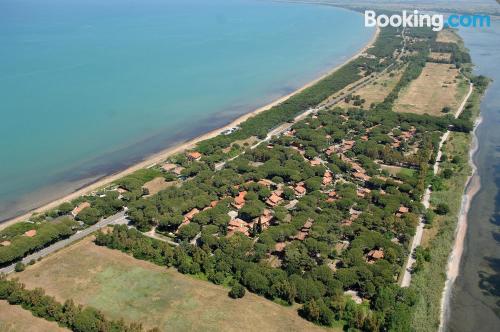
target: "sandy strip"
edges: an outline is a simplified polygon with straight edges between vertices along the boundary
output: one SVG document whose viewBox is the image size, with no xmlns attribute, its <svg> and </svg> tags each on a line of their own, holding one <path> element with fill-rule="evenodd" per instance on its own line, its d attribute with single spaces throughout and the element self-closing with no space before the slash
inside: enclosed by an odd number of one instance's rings
<svg viewBox="0 0 500 332">
<path fill-rule="evenodd" d="M 319 81 L 330 75 L 349 62 L 357 58 L 369 48 L 372 47 L 380 32 L 378 27 L 368 44 L 343 63 L 291 93 L 276 100 L 271 103 L 239 117 L 235 120 L 223 127 L 214 130 L 175 146 L 161 151 L 126 169 L 102 178 L 70 194 L 55 200 L 20 216 L 8 220 L 0 224 L 0 230 L 1 230 L 17 222 L 28 219 L 34 213 L 41 213 L 54 208 L 67 201 L 70 201 L 84 195 L 110 184 L 115 181 L 140 169 L 150 167 L 163 161 L 173 155 L 195 147 L 198 142 L 212 138 L 217 136 L 227 129 L 237 126 L 251 117 L 268 110 L 317 83 Z"/>
<path fill-rule="evenodd" d="M 474 197 L 479 191 L 481 187 L 480 178 L 479 174 L 477 172 L 477 167 L 474 162 L 473 158 L 479 148 L 478 137 L 477 139 L 476 132 L 478 127 L 482 121 L 481 116 L 476 122 L 474 128 L 472 146 L 469 155 L 469 163 L 472 169 L 472 173 L 467 179 L 465 187 L 466 188 L 463 196 L 457 226 L 455 233 L 455 239 L 452 251 L 448 259 L 447 269 L 446 273 L 447 277 L 443 291 L 441 300 L 440 321 L 439 331 L 444 331 L 449 315 L 449 303 L 451 296 L 452 287 L 459 273 L 461 259 L 463 252 L 467 226 L 467 217 L 471 202 Z"/>
</svg>

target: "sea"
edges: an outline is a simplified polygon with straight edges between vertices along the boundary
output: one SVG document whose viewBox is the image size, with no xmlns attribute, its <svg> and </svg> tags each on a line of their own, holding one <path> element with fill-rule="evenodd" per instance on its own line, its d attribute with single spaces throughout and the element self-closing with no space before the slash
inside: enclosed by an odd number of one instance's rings
<svg viewBox="0 0 500 332">
<path fill-rule="evenodd" d="M 481 103 L 481 114 L 482 120 L 476 131 L 478 149 L 473 158 L 480 181 L 480 189 L 473 199 L 468 214 L 468 219 L 464 250 L 460 266 L 460 272 L 451 290 L 451 295 L 449 307 L 450 314 L 446 322 L 445 330 L 454 332 L 485 331 L 500 331 L 500 170 L 500 32 L 500 20 L 493 19 L 490 28 L 461 29 L 459 32 L 465 42 L 465 46 L 469 48 L 475 68 L 475 73 L 487 76 L 493 80 L 486 93 Z"/>
<path fill-rule="evenodd" d="M 242 115 L 291 92 L 345 61 L 367 44 L 374 34 L 374 29 L 364 27 L 363 18 L 359 13 L 326 6 L 245 0 L 0 0 L 0 221 L 4 221 L 65 195 L 100 178 L 126 168 L 157 152 L 221 126 Z"/>
</svg>

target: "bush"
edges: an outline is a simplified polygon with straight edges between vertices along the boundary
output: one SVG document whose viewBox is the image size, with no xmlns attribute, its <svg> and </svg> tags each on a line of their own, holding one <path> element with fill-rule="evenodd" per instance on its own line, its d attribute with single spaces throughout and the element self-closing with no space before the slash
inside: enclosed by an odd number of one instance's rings
<svg viewBox="0 0 500 332">
<path fill-rule="evenodd" d="M 445 169 L 443 172 L 443 177 L 446 179 L 450 179 L 452 177 L 453 173 L 454 172 L 450 169 Z"/>
<path fill-rule="evenodd" d="M 21 272 L 25 270 L 25 264 L 21 262 L 17 262 L 19 263 L 16 263 L 15 268 L 15 272 Z"/>
<path fill-rule="evenodd" d="M 450 210 L 448 205 L 444 203 L 439 203 L 441 204 L 438 204 L 435 210 L 436 213 L 440 215 L 446 215 Z"/>
<path fill-rule="evenodd" d="M 231 289 L 228 294 L 229 296 L 230 297 L 234 299 L 242 298 L 245 294 L 245 289 L 241 284 L 237 283 Z"/>
</svg>

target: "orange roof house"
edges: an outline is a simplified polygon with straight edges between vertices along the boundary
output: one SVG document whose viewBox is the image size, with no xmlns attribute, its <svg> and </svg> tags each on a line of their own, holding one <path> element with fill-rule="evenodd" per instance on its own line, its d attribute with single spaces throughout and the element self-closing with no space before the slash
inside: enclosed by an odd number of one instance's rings
<svg viewBox="0 0 500 332">
<path fill-rule="evenodd" d="M 228 234 L 227 236 L 229 237 L 233 235 L 237 232 L 242 233 L 247 236 L 250 236 L 249 230 L 253 225 L 253 223 L 249 224 L 241 219 L 237 218 L 235 219 L 230 221 L 228 225 Z"/>
<path fill-rule="evenodd" d="M 346 140 L 348 141 L 344 141 L 340 149 L 342 151 L 340 152 L 345 152 L 351 150 L 353 147 L 355 143 L 355 141 L 351 140 Z"/>
<path fill-rule="evenodd" d="M 409 212 L 409 208 L 404 206 L 400 206 L 400 207 L 398 211 L 400 213 L 407 213 Z"/>
<path fill-rule="evenodd" d="M 270 224 L 270 223 L 273 218 L 273 216 L 271 210 L 267 209 L 264 209 L 263 213 L 258 219 L 259 222 L 263 228 L 267 228 Z"/>
<path fill-rule="evenodd" d="M 371 190 L 367 188 L 361 188 L 357 190 L 357 196 L 361 198 L 364 198 L 366 195 L 371 193 Z"/>
<path fill-rule="evenodd" d="M 171 163 L 167 163 L 163 165 L 162 164 L 162 169 L 168 172 L 170 172 L 174 170 L 177 166 L 176 164 Z"/>
<path fill-rule="evenodd" d="M 328 171 L 327 170 L 324 174 L 323 179 L 322 181 L 323 185 L 327 185 L 331 184 L 333 180 L 332 173 Z"/>
<path fill-rule="evenodd" d="M 24 233 L 25 236 L 28 237 L 34 237 L 37 233 L 38 232 L 34 229 L 30 230 L 29 230 Z"/>
<path fill-rule="evenodd" d="M 194 161 L 192 160 L 196 160 L 196 161 L 201 159 L 202 155 L 201 153 L 196 151 L 194 151 L 187 153 L 187 155 L 188 159 Z"/>
<path fill-rule="evenodd" d="M 273 192 L 266 201 L 267 204 L 273 207 L 279 204 L 283 199 L 275 192 Z"/>
<path fill-rule="evenodd" d="M 91 206 L 89 202 L 82 202 L 71 211 L 71 215 L 72 213 L 73 217 L 75 217 L 83 210 Z"/>
<path fill-rule="evenodd" d="M 274 184 L 271 180 L 266 179 L 262 179 L 258 181 L 258 184 L 262 185 L 269 188 L 270 187 Z"/>
<path fill-rule="evenodd" d="M 301 197 L 305 195 L 306 193 L 306 188 L 302 185 L 297 185 L 294 189 L 294 191 L 295 195 Z"/>
<path fill-rule="evenodd" d="M 332 191 L 328 193 L 328 197 L 326 201 L 329 202 L 333 202 L 338 198 L 337 195 L 336 191 Z"/>
<path fill-rule="evenodd" d="M 369 264 L 372 264 L 379 260 L 384 258 L 384 253 L 382 249 L 378 250 L 371 250 L 367 255 L 366 259 Z"/>
<path fill-rule="evenodd" d="M 310 161 L 310 165 L 313 166 L 317 166 L 321 165 L 321 160 L 319 159 L 314 159 Z"/>
<path fill-rule="evenodd" d="M 371 177 L 363 173 L 359 172 L 355 172 L 354 174 L 353 172 L 353 176 L 358 179 L 360 180 L 367 181 L 371 179 Z"/>
<path fill-rule="evenodd" d="M 284 250 L 286 247 L 287 243 L 283 242 L 277 242 L 275 245 L 275 252 L 280 252 L 284 251 Z"/>
<path fill-rule="evenodd" d="M 247 193 L 247 191 L 242 191 L 241 193 L 240 191 L 238 196 L 234 198 L 234 202 L 232 204 L 235 208 L 239 210 L 240 209 L 245 205 L 245 197 Z"/>
<path fill-rule="evenodd" d="M 187 221 L 185 220 L 191 221 L 195 215 L 199 213 L 200 211 L 199 209 L 195 208 L 193 208 L 193 209 L 184 215 L 184 220 Z"/>
</svg>

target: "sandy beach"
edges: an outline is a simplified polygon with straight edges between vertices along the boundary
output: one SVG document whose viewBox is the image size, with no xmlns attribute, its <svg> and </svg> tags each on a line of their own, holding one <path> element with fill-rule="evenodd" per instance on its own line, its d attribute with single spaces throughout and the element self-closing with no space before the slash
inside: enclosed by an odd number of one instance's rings
<svg viewBox="0 0 500 332">
<path fill-rule="evenodd" d="M 237 126 L 245 121 L 249 118 L 266 111 L 308 88 L 324 78 L 330 75 L 349 62 L 357 58 L 373 45 L 381 31 L 377 28 L 369 42 L 360 50 L 346 61 L 306 84 L 293 92 L 278 99 L 268 104 L 241 116 L 222 127 L 211 131 L 167 149 L 163 150 L 148 157 L 142 161 L 126 169 L 103 177 L 69 194 L 52 201 L 17 217 L 5 221 L 0 224 L 0 230 L 17 222 L 25 220 L 35 213 L 41 213 L 54 208 L 67 201 L 70 201 L 78 197 L 89 193 L 105 186 L 119 179 L 140 169 L 150 167 L 163 161 L 173 155 L 194 148 L 198 142 L 215 137 L 230 128 Z"/>
<path fill-rule="evenodd" d="M 476 134 L 477 129 L 482 121 L 481 117 L 477 119 L 474 128 L 471 149 L 469 153 L 469 163 L 472 169 L 472 173 L 468 178 L 465 185 L 465 190 L 462 199 L 455 236 L 455 240 L 453 246 L 452 251 L 448 259 L 446 274 L 447 278 L 445 284 L 442 294 L 441 303 L 441 315 L 439 331 L 444 331 L 449 314 L 449 303 L 451 294 L 452 286 L 459 274 L 461 258 L 463 253 L 468 220 L 467 219 L 468 212 L 473 198 L 478 193 L 481 188 L 480 178 L 477 172 L 477 167 L 474 162 L 474 156 L 477 152 L 479 147 L 478 140 Z"/>
</svg>

